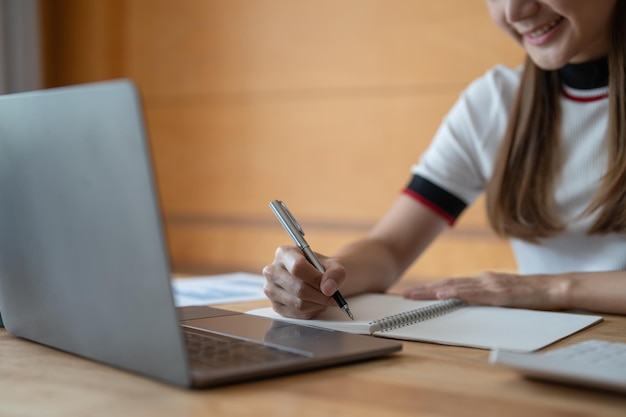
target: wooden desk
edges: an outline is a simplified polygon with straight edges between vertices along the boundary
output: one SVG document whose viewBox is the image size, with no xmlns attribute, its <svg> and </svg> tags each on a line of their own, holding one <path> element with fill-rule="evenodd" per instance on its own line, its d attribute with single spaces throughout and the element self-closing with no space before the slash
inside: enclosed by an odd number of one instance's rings
<svg viewBox="0 0 626 417">
<path fill-rule="evenodd" d="M 0 416 L 256 416 L 320 417 L 325 416 L 476 416 L 539 417 L 562 416 L 626 416 L 626 396 L 525 380 L 509 370 L 487 364 L 488 351 L 421 343 L 405 342 L 403 351 L 390 358 L 202 391 L 185 391 L 16 338 L 0 329 Z M 603 322 L 554 345 L 561 346 L 592 338 L 626 342 L 626 317 L 605 315 Z M 259 302 L 225 306 L 240 311 L 263 305 Z"/>
</svg>

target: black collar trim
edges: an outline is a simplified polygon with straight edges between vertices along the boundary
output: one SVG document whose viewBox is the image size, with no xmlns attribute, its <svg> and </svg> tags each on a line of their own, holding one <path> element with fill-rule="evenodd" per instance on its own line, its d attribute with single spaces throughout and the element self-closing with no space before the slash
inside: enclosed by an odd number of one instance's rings
<svg viewBox="0 0 626 417">
<path fill-rule="evenodd" d="M 564 84 L 575 89 L 594 89 L 608 86 L 609 81 L 608 58 L 605 57 L 600 59 L 579 64 L 568 64 L 559 70 L 560 77 Z"/>
</svg>

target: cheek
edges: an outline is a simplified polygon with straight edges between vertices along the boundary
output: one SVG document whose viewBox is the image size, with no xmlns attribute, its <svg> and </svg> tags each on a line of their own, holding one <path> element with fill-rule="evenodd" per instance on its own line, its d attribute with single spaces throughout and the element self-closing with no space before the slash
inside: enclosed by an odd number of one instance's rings
<svg viewBox="0 0 626 417">
<path fill-rule="evenodd" d="M 522 36 L 511 27 L 507 22 L 502 19 L 503 20 L 494 20 L 494 21 L 499 28 L 517 43 L 521 45 L 523 45 L 523 41 Z"/>
<path fill-rule="evenodd" d="M 518 44 L 523 46 L 523 40 L 521 35 L 514 30 L 509 26 L 505 24 L 503 25 L 497 25 Z"/>
<path fill-rule="evenodd" d="M 506 20 L 505 15 L 504 9 L 501 2 L 493 1 L 487 1 L 488 9 L 491 18 L 494 23 L 505 33 L 515 40 L 518 44 L 522 45 L 522 37 L 515 31 L 511 27 Z"/>
</svg>

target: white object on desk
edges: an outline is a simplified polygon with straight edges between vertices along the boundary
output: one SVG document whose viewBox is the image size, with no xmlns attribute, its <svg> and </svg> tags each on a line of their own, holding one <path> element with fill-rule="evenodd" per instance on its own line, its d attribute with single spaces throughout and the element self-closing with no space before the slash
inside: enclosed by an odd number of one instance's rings
<svg viewBox="0 0 626 417">
<path fill-rule="evenodd" d="M 491 352 L 490 359 L 491 363 L 510 367 L 516 369 L 523 375 L 532 378 L 585 386 L 620 391 L 626 394 L 626 343 L 611 342 L 593 339 L 545 352 L 533 353 L 525 353 L 507 352 L 496 350 Z"/>
<path fill-rule="evenodd" d="M 241 302 L 265 299 L 265 295 L 263 291 L 264 281 L 263 275 L 240 272 L 227 274 L 181 278 L 176 278 L 172 280 L 172 287 L 176 306 L 180 307 Z"/>
</svg>

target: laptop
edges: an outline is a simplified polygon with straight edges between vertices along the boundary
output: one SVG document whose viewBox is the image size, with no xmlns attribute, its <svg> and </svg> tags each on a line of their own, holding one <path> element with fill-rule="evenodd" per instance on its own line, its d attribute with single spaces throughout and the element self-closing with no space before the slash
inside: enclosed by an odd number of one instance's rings
<svg viewBox="0 0 626 417">
<path fill-rule="evenodd" d="M 97 83 L 0 96 L 0 309 L 6 330 L 15 336 L 178 386 L 189 387 L 211 387 L 386 356 L 401 349 L 399 342 L 286 323 L 217 308 L 199 307 L 177 310 L 174 304 L 170 280 L 171 273 L 139 93 L 131 80 L 116 80 Z"/>
</svg>

